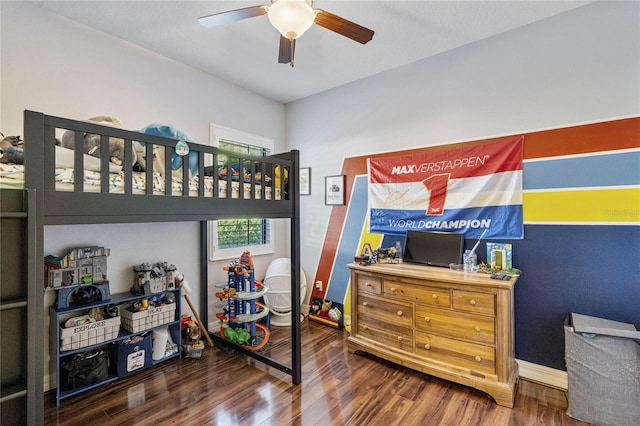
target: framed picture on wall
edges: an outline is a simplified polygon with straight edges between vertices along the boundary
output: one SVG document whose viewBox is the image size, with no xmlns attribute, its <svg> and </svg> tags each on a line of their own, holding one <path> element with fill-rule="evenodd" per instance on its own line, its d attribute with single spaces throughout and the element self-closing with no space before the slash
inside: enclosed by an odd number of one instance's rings
<svg viewBox="0 0 640 426">
<path fill-rule="evenodd" d="M 300 195 L 311 195 L 311 168 L 300 168 L 299 173 L 299 181 Z"/>
<path fill-rule="evenodd" d="M 336 175 L 334 176 L 325 176 L 325 205 L 345 205 L 345 194 L 344 190 L 345 182 L 345 175 Z"/>
</svg>

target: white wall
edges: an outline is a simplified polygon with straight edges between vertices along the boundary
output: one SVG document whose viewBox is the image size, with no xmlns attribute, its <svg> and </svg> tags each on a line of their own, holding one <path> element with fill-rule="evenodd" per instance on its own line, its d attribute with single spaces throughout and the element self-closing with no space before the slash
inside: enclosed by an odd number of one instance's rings
<svg viewBox="0 0 640 426">
<path fill-rule="evenodd" d="M 303 268 L 313 277 L 317 268 L 331 208 L 324 205 L 324 176 L 339 174 L 344 157 L 430 146 L 640 115 L 640 2 L 597 2 L 551 18 L 405 66 L 286 105 L 287 134 L 288 148 L 301 150 L 301 167 L 312 167 L 312 196 L 301 197 L 303 239 L 301 250 Z"/>
<path fill-rule="evenodd" d="M 23 2 L 4 2 L 0 3 L 1 31 L 0 131 L 7 135 L 23 135 L 23 110 L 28 109 L 69 118 L 84 119 L 99 115 L 112 115 L 121 119 L 124 128 L 135 130 L 156 121 L 172 124 L 187 132 L 202 144 L 209 142 L 209 124 L 213 123 L 274 139 L 276 152 L 284 151 L 284 106 L 278 103 L 118 39 Z M 165 260 L 178 266 L 187 277 L 194 292 L 191 297 L 195 306 L 200 307 L 198 223 L 186 223 L 73 226 L 50 226 L 45 231 L 45 254 L 64 255 L 69 248 L 87 245 L 97 245 L 112 248 L 108 266 L 112 292 L 128 291 L 132 280 L 131 265 Z M 265 268 L 269 259 L 289 255 L 288 224 L 278 220 L 275 225 L 276 235 L 276 255 L 257 259 L 257 263 Z M 222 262 L 208 267 L 213 274 L 222 274 Z M 183 311 L 188 311 L 188 305 L 182 303 Z M 45 301 L 51 303 L 52 293 Z"/>
</svg>

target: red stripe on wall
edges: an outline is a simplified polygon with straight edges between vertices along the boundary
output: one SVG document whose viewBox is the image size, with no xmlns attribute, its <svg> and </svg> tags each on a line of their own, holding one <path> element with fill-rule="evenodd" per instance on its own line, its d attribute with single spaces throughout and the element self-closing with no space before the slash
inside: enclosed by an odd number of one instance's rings
<svg viewBox="0 0 640 426">
<path fill-rule="evenodd" d="M 314 283 L 321 280 L 323 284 L 322 290 L 317 290 L 313 284 L 312 297 L 324 298 L 333 264 L 336 254 L 339 241 L 346 215 L 347 209 L 347 205 L 343 206 L 332 206 L 329 222 L 320 258 L 318 263 L 318 267 Z M 351 186 L 353 179 L 351 177 L 351 184 L 345 182 L 345 198 L 348 202 L 351 190 Z"/>
</svg>

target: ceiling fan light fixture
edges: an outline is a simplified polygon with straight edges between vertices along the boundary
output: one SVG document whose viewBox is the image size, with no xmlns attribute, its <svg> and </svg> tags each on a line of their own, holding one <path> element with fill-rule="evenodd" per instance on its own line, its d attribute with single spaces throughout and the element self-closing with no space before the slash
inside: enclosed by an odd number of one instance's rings
<svg viewBox="0 0 640 426">
<path fill-rule="evenodd" d="M 282 36 L 292 40 L 299 38 L 304 32 L 310 28 L 313 23 L 315 18 L 315 14 L 309 2 L 305 0 L 277 0 L 269 7 L 268 14 L 268 18 L 272 25 L 279 31 Z"/>
</svg>

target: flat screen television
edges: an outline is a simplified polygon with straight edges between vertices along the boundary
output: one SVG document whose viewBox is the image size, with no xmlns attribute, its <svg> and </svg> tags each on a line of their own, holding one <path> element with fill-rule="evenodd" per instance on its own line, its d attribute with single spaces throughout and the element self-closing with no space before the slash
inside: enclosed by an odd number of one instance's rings
<svg viewBox="0 0 640 426">
<path fill-rule="evenodd" d="M 433 231 L 414 231 L 408 230 L 406 236 L 405 245 L 403 255 L 403 262 L 409 263 L 443 267 L 449 267 L 449 263 L 461 263 L 464 244 L 464 237 L 462 233 Z"/>
</svg>

